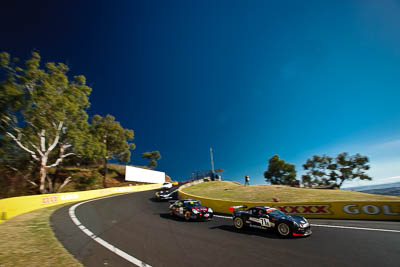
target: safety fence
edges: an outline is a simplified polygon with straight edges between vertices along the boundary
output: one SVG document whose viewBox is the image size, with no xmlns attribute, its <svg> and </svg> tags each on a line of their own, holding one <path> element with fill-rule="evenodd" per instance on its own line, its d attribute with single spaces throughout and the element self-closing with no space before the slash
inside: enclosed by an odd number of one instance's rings
<svg viewBox="0 0 400 267">
<path fill-rule="evenodd" d="M 143 185 L 123 187 L 118 187 L 86 191 L 65 193 L 49 194 L 27 196 L 7 198 L 5 199 L 0 199 L 0 224 L 6 220 L 21 214 L 35 210 L 48 207 L 66 203 L 86 200 L 116 194 L 135 192 L 157 189 L 161 187 L 161 184 L 152 184 L 148 185 Z"/>
<path fill-rule="evenodd" d="M 180 199 L 193 199 L 200 200 L 203 205 L 212 208 L 214 212 L 226 214 L 233 214 L 228 208 L 231 206 L 245 205 L 249 207 L 258 206 L 267 206 L 276 208 L 288 214 L 294 214 L 303 216 L 307 218 L 338 219 L 352 219 L 375 220 L 381 220 L 400 221 L 400 201 L 353 201 L 307 202 L 249 202 L 231 201 L 201 197 L 182 192 L 182 187 L 178 191 L 178 195 Z"/>
</svg>

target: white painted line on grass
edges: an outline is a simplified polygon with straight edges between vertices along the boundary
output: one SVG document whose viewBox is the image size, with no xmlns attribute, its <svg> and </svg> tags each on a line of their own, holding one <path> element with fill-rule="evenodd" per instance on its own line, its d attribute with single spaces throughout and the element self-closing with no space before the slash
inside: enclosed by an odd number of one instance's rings
<svg viewBox="0 0 400 267">
<path fill-rule="evenodd" d="M 400 230 L 381 229 L 371 228 L 365 228 L 357 227 L 345 226 L 327 225 L 314 224 L 310 224 L 311 226 L 320 227 L 336 228 L 349 229 L 361 230 L 374 231 L 389 232 L 393 232 L 400 233 Z M 216 217 L 228 219 L 232 219 L 232 217 L 231 216 L 227 216 L 215 215 L 213 216 Z"/>
<path fill-rule="evenodd" d="M 145 267 L 151 267 L 151 266 L 136 258 L 119 249 L 113 245 L 100 238 L 97 236 L 83 225 L 82 224 L 77 218 L 75 214 L 75 209 L 79 206 L 86 203 L 97 200 L 107 198 L 114 197 L 120 195 L 116 195 L 114 196 L 110 196 L 86 201 L 73 205 L 69 210 L 69 214 L 72 220 L 79 228 L 81 230 L 92 239 L 104 247 L 113 252 L 119 256 L 132 263 L 138 266 Z"/>
</svg>

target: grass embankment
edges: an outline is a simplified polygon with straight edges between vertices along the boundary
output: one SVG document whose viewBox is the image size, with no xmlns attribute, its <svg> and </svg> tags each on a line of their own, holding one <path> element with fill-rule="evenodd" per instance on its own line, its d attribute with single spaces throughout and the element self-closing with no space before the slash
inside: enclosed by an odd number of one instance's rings
<svg viewBox="0 0 400 267">
<path fill-rule="evenodd" d="M 54 211 L 63 206 L 61 205 L 43 209 L 21 215 L 11 219 L 0 225 L 0 236 L 2 241 L 0 243 L 0 267 L 17 266 L 83 266 L 80 262 L 75 259 L 60 243 L 56 238 L 50 226 L 50 216 Z"/>
<path fill-rule="evenodd" d="M 300 188 L 278 185 L 264 185 L 244 186 L 236 183 L 224 181 L 217 181 L 215 182 L 207 182 L 185 188 L 182 191 L 186 193 L 195 195 L 200 197 L 221 199 L 231 201 L 265 202 L 273 202 L 273 198 L 277 198 L 281 202 L 290 202 L 337 201 L 388 201 L 395 200 L 399 201 L 400 197 L 396 196 L 391 196 L 379 195 L 341 190 L 313 189 Z"/>
</svg>

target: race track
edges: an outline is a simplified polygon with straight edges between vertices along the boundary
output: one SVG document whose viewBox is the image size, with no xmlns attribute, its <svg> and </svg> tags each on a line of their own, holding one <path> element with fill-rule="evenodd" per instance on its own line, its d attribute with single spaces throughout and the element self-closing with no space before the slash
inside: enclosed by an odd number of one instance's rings
<svg viewBox="0 0 400 267">
<path fill-rule="evenodd" d="M 275 233 L 252 229 L 239 232 L 233 228 L 231 219 L 216 217 L 210 222 L 188 222 L 170 217 L 168 210 L 169 203 L 153 201 L 154 191 L 134 193 L 96 200 L 78 206 L 75 211 L 76 217 L 80 222 L 82 228 L 86 228 L 103 240 L 130 255 L 152 266 L 265 266 L 399 266 L 400 258 L 400 222 L 343 221 L 310 220 L 311 224 L 320 225 L 338 225 L 342 226 L 394 230 L 390 232 L 369 230 L 312 226 L 313 233 L 310 237 L 283 239 L 278 237 Z M 86 266 L 133 266 L 133 264 L 102 246 L 84 233 L 70 218 L 69 211 L 70 205 L 57 210 L 51 217 L 52 226 L 57 237 L 67 250 Z"/>
</svg>

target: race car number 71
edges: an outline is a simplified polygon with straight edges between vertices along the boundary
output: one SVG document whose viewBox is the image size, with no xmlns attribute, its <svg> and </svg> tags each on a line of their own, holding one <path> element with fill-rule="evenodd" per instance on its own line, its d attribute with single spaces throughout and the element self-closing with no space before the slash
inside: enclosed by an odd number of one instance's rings
<svg viewBox="0 0 400 267">
<path fill-rule="evenodd" d="M 260 220 L 261 224 L 261 226 L 266 227 L 270 227 L 270 223 L 269 219 L 265 218 L 261 218 Z"/>
</svg>

